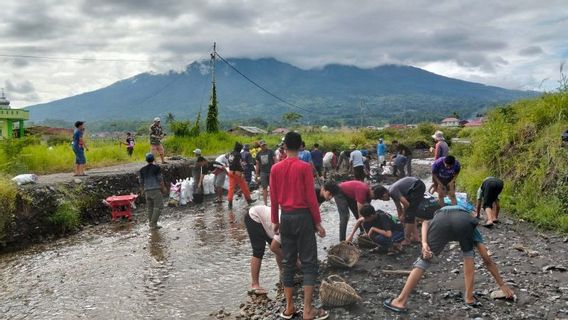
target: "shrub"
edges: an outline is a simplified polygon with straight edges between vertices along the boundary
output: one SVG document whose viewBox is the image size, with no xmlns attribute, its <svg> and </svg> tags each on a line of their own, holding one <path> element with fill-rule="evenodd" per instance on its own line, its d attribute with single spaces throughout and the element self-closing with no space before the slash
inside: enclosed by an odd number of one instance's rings
<svg viewBox="0 0 568 320">
<path fill-rule="evenodd" d="M 0 236 L 0 242 L 4 237 L 4 231 L 6 226 L 13 218 L 15 211 L 16 207 L 16 203 L 17 189 L 14 183 L 5 176 L 0 176 Z"/>
<path fill-rule="evenodd" d="M 63 234 L 64 233 L 75 230 L 79 227 L 80 223 L 80 215 L 79 211 L 72 202 L 66 201 L 60 203 L 56 212 L 49 217 L 49 221 L 59 228 Z"/>
</svg>

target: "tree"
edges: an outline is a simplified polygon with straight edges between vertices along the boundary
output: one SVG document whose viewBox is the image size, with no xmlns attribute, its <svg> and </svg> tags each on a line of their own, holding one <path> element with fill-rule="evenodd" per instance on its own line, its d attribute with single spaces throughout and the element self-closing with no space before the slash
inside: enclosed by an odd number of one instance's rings
<svg viewBox="0 0 568 320">
<path fill-rule="evenodd" d="M 303 116 L 297 113 L 293 112 L 289 112 L 284 114 L 283 113 L 282 120 L 290 124 L 294 123 L 299 121 Z"/>
<path fill-rule="evenodd" d="M 460 117 L 458 113 L 457 112 L 453 112 L 453 117 L 457 119 L 460 119 Z"/>
<path fill-rule="evenodd" d="M 208 112 L 206 122 L 206 131 L 209 133 L 216 133 L 219 131 L 218 110 L 216 96 L 216 88 L 215 83 L 213 83 L 212 90 L 211 99 L 208 108 Z"/>
<path fill-rule="evenodd" d="M 193 127 L 190 129 L 189 134 L 190 137 L 196 137 L 200 135 L 200 124 L 201 112 L 199 112 L 197 116 L 196 120 Z"/>
</svg>

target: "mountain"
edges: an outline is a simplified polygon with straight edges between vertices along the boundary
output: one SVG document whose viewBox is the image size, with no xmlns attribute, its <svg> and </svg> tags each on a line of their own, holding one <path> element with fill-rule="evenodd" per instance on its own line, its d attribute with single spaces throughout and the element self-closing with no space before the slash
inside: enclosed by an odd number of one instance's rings
<svg viewBox="0 0 568 320">
<path fill-rule="evenodd" d="M 537 92 L 517 91 L 444 77 L 415 67 L 398 65 L 384 65 L 369 69 L 340 65 L 330 65 L 317 69 L 304 70 L 270 58 L 256 60 L 246 59 L 228 59 L 231 66 L 217 59 L 215 70 L 220 119 L 227 120 L 261 118 L 268 121 L 278 121 L 285 112 L 296 112 L 303 115 L 302 122 L 332 125 L 339 124 L 359 124 L 362 111 L 365 124 L 413 122 L 428 120 L 436 121 L 455 112 L 464 117 L 472 116 L 490 107 L 522 98 L 534 96 Z M 28 107 L 32 121 L 58 120 L 73 121 L 80 118 L 89 121 L 132 120 L 148 120 L 171 113 L 180 119 L 194 117 L 200 111 L 206 115 L 211 83 L 209 62 L 194 62 L 181 72 L 170 71 L 164 74 L 143 73 L 97 90 L 51 102 Z M 245 79 L 235 69 L 275 95 L 300 108 L 296 108 L 276 99 Z"/>
</svg>

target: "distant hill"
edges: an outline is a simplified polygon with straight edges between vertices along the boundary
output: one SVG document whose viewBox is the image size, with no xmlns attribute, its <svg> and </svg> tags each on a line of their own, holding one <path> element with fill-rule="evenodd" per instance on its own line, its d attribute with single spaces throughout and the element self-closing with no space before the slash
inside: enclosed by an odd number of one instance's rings
<svg viewBox="0 0 568 320">
<path fill-rule="evenodd" d="M 535 92 L 517 91 L 444 77 L 415 67 L 396 65 L 384 65 L 369 69 L 340 65 L 329 65 L 320 69 L 304 70 L 270 58 L 256 60 L 246 59 L 229 59 L 230 63 L 243 73 L 268 90 L 290 102 L 310 111 L 308 112 L 291 107 L 275 99 L 250 83 L 223 62 L 217 61 L 216 69 L 217 91 L 221 120 L 260 118 L 270 121 L 279 121 L 284 112 L 296 112 L 302 114 L 304 123 L 333 125 L 340 124 L 359 124 L 362 108 L 364 115 L 364 124 L 415 122 L 427 120 L 437 121 L 455 112 L 464 117 L 469 117 L 487 108 L 522 98 L 536 96 Z M 51 102 L 28 107 L 32 121 L 58 120 L 71 121 L 82 119 L 89 121 L 134 120 L 148 120 L 158 115 L 163 116 L 170 112 L 178 118 L 192 118 L 201 110 L 205 116 L 209 97 L 211 78 L 208 62 L 193 62 L 182 72 L 171 71 L 164 74 L 143 73 L 97 90 Z"/>
</svg>

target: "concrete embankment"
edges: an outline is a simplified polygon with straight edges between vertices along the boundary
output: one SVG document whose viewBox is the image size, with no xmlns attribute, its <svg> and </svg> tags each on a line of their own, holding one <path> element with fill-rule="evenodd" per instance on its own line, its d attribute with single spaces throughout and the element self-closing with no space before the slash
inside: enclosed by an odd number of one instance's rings
<svg viewBox="0 0 568 320">
<path fill-rule="evenodd" d="M 92 224 L 97 224 L 110 221 L 111 217 L 109 208 L 101 201 L 109 196 L 135 193 L 139 193 L 140 189 L 137 177 L 137 172 L 145 163 L 131 163 L 122 165 L 90 170 L 87 177 L 74 177 L 71 173 L 41 176 L 37 184 L 24 185 L 18 188 L 17 207 L 15 214 L 4 230 L 4 238 L 1 244 L 0 249 L 12 249 L 20 247 L 47 239 L 61 236 L 81 228 L 81 225 Z M 191 171 L 194 161 L 180 158 L 176 160 L 169 160 L 167 164 L 161 166 L 166 184 L 177 179 L 191 177 Z M 74 224 L 75 219 L 79 224 L 74 230 L 69 226 Z M 144 199 L 140 197 L 135 203 L 143 203 Z"/>
</svg>

